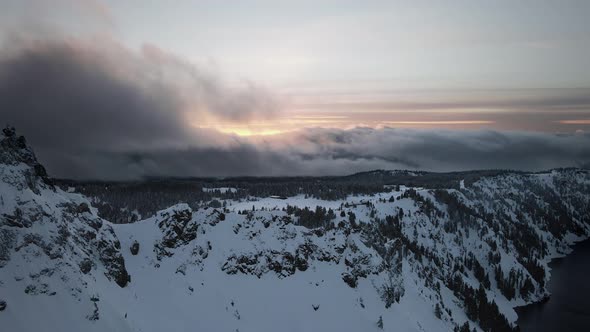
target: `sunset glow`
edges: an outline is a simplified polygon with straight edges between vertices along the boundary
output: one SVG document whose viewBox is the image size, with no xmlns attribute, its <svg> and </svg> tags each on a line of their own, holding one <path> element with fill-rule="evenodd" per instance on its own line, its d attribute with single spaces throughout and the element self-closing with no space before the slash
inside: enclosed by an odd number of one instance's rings
<svg viewBox="0 0 590 332">
<path fill-rule="evenodd" d="M 343 174 L 374 169 L 406 168 L 451 171 L 486 168 L 538 169 L 589 164 L 586 140 L 590 139 L 590 27 L 587 23 L 589 1 L 468 1 L 427 1 L 419 4 L 396 1 L 285 1 L 251 0 L 226 3 L 205 0 L 143 3 L 140 9 L 135 3 L 109 0 L 5 0 L 0 13 L 0 111 L 5 122 L 19 128 L 36 147 L 36 152 L 48 162 L 49 171 L 72 168 L 59 176 L 110 178 L 130 178 L 155 175 L 222 176 L 253 174 L 296 175 Z M 494 158 L 471 156 L 489 148 Z"/>
<path fill-rule="evenodd" d="M 397 125 L 476 125 L 491 124 L 495 123 L 494 121 L 474 120 L 470 120 L 462 121 L 460 120 L 446 121 L 441 121 L 385 121 L 384 123 L 388 124 Z"/>
<path fill-rule="evenodd" d="M 557 121 L 562 124 L 573 125 L 590 125 L 590 119 L 580 119 L 576 120 L 563 120 Z"/>
</svg>

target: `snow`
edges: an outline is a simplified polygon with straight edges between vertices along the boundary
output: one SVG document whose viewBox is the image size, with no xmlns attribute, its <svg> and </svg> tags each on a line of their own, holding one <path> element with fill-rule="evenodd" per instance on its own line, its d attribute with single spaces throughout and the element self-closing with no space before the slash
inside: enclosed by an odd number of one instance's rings
<svg viewBox="0 0 590 332">
<path fill-rule="evenodd" d="M 300 195 L 283 199 L 253 197 L 243 201 L 227 200 L 226 210 L 204 209 L 192 211 L 187 204 L 174 205 L 149 218 L 130 224 L 117 225 L 98 218 L 96 209 L 73 214 L 76 218 L 66 223 L 67 208 L 90 202 L 82 194 L 41 186 L 37 193 L 30 188 L 25 176 L 28 165 L 0 165 L 0 214 L 12 215 L 17 207 L 31 220 L 38 218 L 30 227 L 17 228 L 0 224 L 0 231 L 14 231 L 20 244 L 28 233 L 48 242 L 56 238 L 61 224 L 73 227 L 70 231 L 87 230 L 89 222 L 101 220 L 103 225 L 97 236 L 120 242 L 119 250 L 132 281 L 122 288 L 106 276 L 107 267 L 95 256 L 90 274 L 81 273 L 77 263 L 89 253 L 70 237 L 67 244 L 49 243 L 54 250 L 63 249 L 61 257 L 50 259 L 40 244 L 27 244 L 18 250 L 9 243 L 10 257 L 0 269 L 0 297 L 8 302 L 6 310 L 0 313 L 0 325 L 8 331 L 194 331 L 380 331 L 376 323 L 382 316 L 385 331 L 450 331 L 467 320 L 462 303 L 444 283 L 440 276 L 454 268 L 444 260 L 462 259 L 470 253 L 481 263 L 493 282 L 487 293 L 511 323 L 518 318 L 513 308 L 544 296 L 544 292 L 536 292 L 531 299 L 506 299 L 495 285 L 493 266 L 487 263 L 487 255 L 491 249 L 486 239 L 502 240 L 503 235 L 490 228 L 486 235 L 479 235 L 475 230 L 461 227 L 456 233 L 446 233 L 441 226 L 449 219 L 446 205 L 437 201 L 432 190 L 413 187 L 424 199 L 430 200 L 441 214 L 435 217 L 428 216 L 419 202 L 411 198 L 399 198 L 407 188 L 368 195 L 349 196 L 342 200 L 328 201 Z M 319 235 L 304 227 L 285 221 L 287 205 L 314 209 L 318 206 L 355 213 L 359 223 L 368 224 L 403 211 L 402 234 L 445 262 L 440 269 L 427 259 L 420 263 L 413 255 L 389 257 L 387 262 L 361 233 L 345 225 Z M 551 258 L 567 253 L 571 244 L 586 237 L 590 230 L 586 227 L 584 235 L 569 234 L 559 241 L 520 210 L 518 201 L 528 192 L 519 192 L 529 177 L 537 185 L 557 193 L 555 180 L 570 175 L 553 172 L 531 175 L 484 178 L 466 188 L 462 179 L 459 190 L 449 190 L 461 203 L 488 211 L 504 211 L 510 223 L 529 222 L 549 246 L 549 253 L 541 262 L 546 265 Z M 513 268 L 528 274 L 510 252 L 500 247 L 500 264 L 505 274 Z M 386 309 L 381 290 L 387 285 L 403 292 L 400 300 Z M 306 259 L 307 269 L 286 269 L 292 260 L 300 256 L 303 245 L 314 249 Z M 475 288 L 480 286 L 472 271 L 466 269 L 460 276 L 464 282 Z M 343 275 L 363 271 L 354 289 L 343 281 Z M 437 303 L 447 308 L 439 320 L 433 313 Z M 236 187 L 202 188 L 208 191 L 235 192 Z M 196 236 L 185 241 L 181 236 L 195 225 Z M 279 272 L 268 267 L 270 259 L 283 264 Z M 30 284 L 43 291 L 36 295 L 24 293 Z M 579 184 L 587 180 L 582 174 L 568 179 Z M 392 248 L 399 244 L 399 239 L 390 239 L 383 245 Z M 172 219 L 189 210 L 189 221 Z M 240 265 L 238 257 L 255 258 L 254 262 Z M 133 255 L 129 249 L 137 241 L 140 253 Z M 89 320 L 96 304 L 99 320 Z M 164 243 L 167 236 L 176 237 L 173 245 Z M 575 198 L 589 201 L 586 192 Z M 375 217 L 366 203 L 375 207 Z M 337 214 L 336 222 L 347 219 Z M 394 269 L 398 257 L 402 263 Z M 440 284 L 440 293 L 432 284 Z"/>
</svg>

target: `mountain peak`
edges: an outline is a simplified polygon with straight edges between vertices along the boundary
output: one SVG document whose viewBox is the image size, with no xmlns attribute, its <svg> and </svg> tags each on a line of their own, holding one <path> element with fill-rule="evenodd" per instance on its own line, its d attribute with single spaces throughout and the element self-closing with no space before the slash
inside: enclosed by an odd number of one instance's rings
<svg viewBox="0 0 590 332">
<path fill-rule="evenodd" d="M 52 185 L 45 168 L 37 159 L 32 148 L 28 145 L 25 137 L 21 135 L 17 135 L 15 128 L 7 125 L 2 131 L 0 138 L 0 164 L 16 166 L 23 164 L 27 165 L 27 175 L 32 175 L 32 177 L 41 179 L 45 184 Z M 33 184 L 32 190 L 35 190 L 33 183 L 30 183 L 30 188 Z"/>
</svg>

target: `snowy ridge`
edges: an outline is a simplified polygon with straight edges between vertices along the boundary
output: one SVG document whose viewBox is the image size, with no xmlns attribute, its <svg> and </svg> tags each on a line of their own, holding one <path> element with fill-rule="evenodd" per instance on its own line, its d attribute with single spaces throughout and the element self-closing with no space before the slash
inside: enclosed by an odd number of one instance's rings
<svg viewBox="0 0 590 332">
<path fill-rule="evenodd" d="M 0 295 L 8 305 L 0 320 L 0 324 L 12 331 L 47 330 L 48 326 L 65 324 L 61 320 L 68 311 L 80 313 L 71 317 L 70 321 L 82 324 L 99 318 L 95 315 L 96 303 L 93 285 L 100 283 L 111 284 L 116 288 L 124 287 L 130 281 L 120 250 L 120 244 L 110 224 L 98 217 L 85 198 L 78 195 L 66 193 L 51 185 L 42 166 L 38 164 L 32 150 L 26 146 L 24 138 L 16 136 L 14 130 L 7 128 L 0 137 L 0 159 L 2 163 L 0 171 Z M 101 324 L 104 329 L 120 325 L 111 323 L 109 317 Z"/>
<path fill-rule="evenodd" d="M 569 245 L 590 235 L 590 173 L 574 169 L 535 174 L 507 174 L 485 177 L 474 183 L 461 182 L 460 189 L 435 190 L 392 186 L 375 195 L 349 196 L 346 200 L 327 201 L 299 196 L 286 199 L 256 198 L 246 201 L 227 200 L 226 207 L 193 209 L 182 203 L 158 212 L 155 216 L 130 224 L 113 224 L 99 217 L 86 197 L 54 188 L 25 142 L 9 130 L 0 137 L 0 299 L 8 304 L 0 314 L 0 325 L 12 331 L 321 331 L 452 331 L 461 328 L 501 331 L 515 329 L 516 314 L 513 308 L 548 296 L 545 285 L 550 276 L 547 264 L 551 258 L 569 253 Z"/>
</svg>

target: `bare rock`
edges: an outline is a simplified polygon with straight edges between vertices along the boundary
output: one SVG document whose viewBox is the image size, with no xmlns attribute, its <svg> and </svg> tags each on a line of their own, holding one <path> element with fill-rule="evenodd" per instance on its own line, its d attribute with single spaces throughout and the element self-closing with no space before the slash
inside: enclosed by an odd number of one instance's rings
<svg viewBox="0 0 590 332">
<path fill-rule="evenodd" d="M 138 242 L 136 241 L 134 241 L 130 248 L 130 251 L 132 255 L 137 255 L 139 251 L 140 246 Z"/>
<path fill-rule="evenodd" d="M 82 273 L 87 274 L 91 271 L 92 267 L 92 262 L 90 259 L 86 258 L 80 262 L 79 266 Z"/>
</svg>

